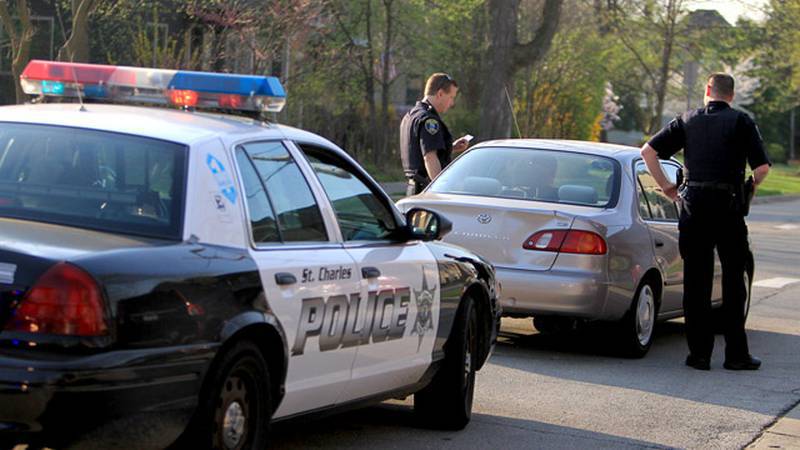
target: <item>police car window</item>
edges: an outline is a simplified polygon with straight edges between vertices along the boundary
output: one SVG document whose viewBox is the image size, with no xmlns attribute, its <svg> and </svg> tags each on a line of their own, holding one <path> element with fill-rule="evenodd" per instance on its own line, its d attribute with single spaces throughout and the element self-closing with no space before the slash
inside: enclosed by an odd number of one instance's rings
<svg viewBox="0 0 800 450">
<path fill-rule="evenodd" d="M 663 193 L 653 177 L 647 169 L 644 163 L 640 162 L 636 165 L 637 171 L 637 177 L 641 185 L 651 213 L 651 219 L 665 221 L 677 221 L 678 217 L 677 210 L 673 201 Z"/>
<path fill-rule="evenodd" d="M 334 209 L 343 237 L 344 241 L 365 241 L 388 240 L 397 227 L 393 214 L 374 193 L 366 182 L 360 179 L 356 171 L 346 162 L 324 150 L 308 145 L 300 145 L 328 196 Z"/>
<path fill-rule="evenodd" d="M 43 125 L 0 123 L 0 215 L 117 232 L 173 239 L 180 239 L 187 149 L 183 145 L 147 138 L 90 130 Z"/>
<path fill-rule="evenodd" d="M 328 241 L 327 233 L 319 208 L 308 184 L 294 160 L 282 143 L 278 142 L 257 142 L 247 144 L 243 147 L 256 169 L 265 187 L 271 204 L 277 219 L 278 228 L 283 241 L 287 242 L 308 241 Z"/>
<path fill-rule="evenodd" d="M 617 202 L 620 169 L 617 162 L 608 158 L 589 154 L 526 148 L 483 147 L 468 152 L 452 163 L 432 184 L 429 190 L 433 192 L 471 195 L 601 207 L 610 207 Z"/>
<path fill-rule="evenodd" d="M 274 214 L 262 182 L 252 163 L 243 149 L 237 149 L 236 156 L 241 175 L 247 202 L 253 240 L 255 243 L 276 242 L 280 241 L 280 236 Z"/>
</svg>

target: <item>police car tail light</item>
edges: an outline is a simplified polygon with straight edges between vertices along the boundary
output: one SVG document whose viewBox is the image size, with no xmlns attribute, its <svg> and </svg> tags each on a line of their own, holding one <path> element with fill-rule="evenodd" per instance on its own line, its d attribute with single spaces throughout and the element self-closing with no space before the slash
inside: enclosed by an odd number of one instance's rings
<svg viewBox="0 0 800 450">
<path fill-rule="evenodd" d="M 523 248 L 529 250 L 556 252 L 578 254 L 602 255 L 607 253 L 607 245 L 605 240 L 598 234 L 590 231 L 578 230 L 544 230 L 533 234 L 523 243 Z"/>
<path fill-rule="evenodd" d="M 285 104 L 286 93 L 278 79 L 274 77 L 129 67 L 32 60 L 20 76 L 23 89 L 27 94 L 52 97 L 79 97 L 117 102 L 156 104 L 168 104 L 176 106 L 260 112 L 280 112 Z"/>
<path fill-rule="evenodd" d="M 81 269 L 69 263 L 59 263 L 44 273 L 30 289 L 13 314 L 5 330 L 20 332 L 59 335 L 84 336 L 102 336 L 108 334 L 103 297 L 98 285 L 92 277 Z"/>
</svg>

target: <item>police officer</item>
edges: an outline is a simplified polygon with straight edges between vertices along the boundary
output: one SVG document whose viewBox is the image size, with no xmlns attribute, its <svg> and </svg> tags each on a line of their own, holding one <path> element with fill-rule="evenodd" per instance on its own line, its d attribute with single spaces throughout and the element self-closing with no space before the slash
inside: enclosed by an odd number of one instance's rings
<svg viewBox="0 0 800 450">
<path fill-rule="evenodd" d="M 679 249 L 684 262 L 684 292 L 683 297 L 689 354 L 685 362 L 688 366 L 701 370 L 709 370 L 714 337 L 711 321 L 711 299 L 714 265 L 714 247 L 717 251 L 722 267 L 722 319 L 726 344 L 724 368 L 731 370 L 757 370 L 762 361 L 750 355 L 744 326 L 747 289 L 743 281 L 748 251 L 747 229 L 744 218 L 744 179 L 746 162 L 754 171 L 754 185 L 758 186 L 768 174 L 770 165 L 759 131 L 749 116 L 730 107 L 734 94 L 734 78 L 727 74 L 715 73 L 708 78 L 705 94 L 705 107 L 687 112 L 673 120 L 642 147 L 641 153 L 650 172 L 666 195 L 676 201 L 680 187 L 681 209 L 679 224 Z M 657 159 L 668 159 L 682 149 L 685 157 L 685 182 L 679 187 L 667 179 Z"/>
<path fill-rule="evenodd" d="M 400 127 L 400 151 L 405 175 L 408 180 L 407 195 L 415 195 L 422 191 L 430 182 L 451 160 L 453 152 L 459 153 L 468 147 L 468 139 L 464 137 L 453 142 L 452 136 L 440 116 L 448 111 L 454 104 L 458 89 L 457 83 L 446 73 L 435 73 L 428 78 L 425 88 L 425 97 L 420 101 L 403 117 Z"/>
</svg>

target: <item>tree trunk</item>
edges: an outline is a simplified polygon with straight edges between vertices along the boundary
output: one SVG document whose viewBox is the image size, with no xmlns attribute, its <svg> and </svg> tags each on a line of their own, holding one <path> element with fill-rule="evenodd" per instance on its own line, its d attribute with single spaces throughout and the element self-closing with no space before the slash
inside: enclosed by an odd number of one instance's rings
<svg viewBox="0 0 800 450">
<path fill-rule="evenodd" d="M 90 53 L 89 40 L 89 16 L 98 4 L 95 0 L 72 0 L 72 26 L 69 38 L 61 48 L 58 53 L 57 59 L 61 61 L 78 62 L 89 62 Z"/>
<path fill-rule="evenodd" d="M 20 75 L 29 61 L 30 50 L 31 42 L 34 32 L 30 17 L 30 11 L 25 0 L 17 0 L 17 13 L 20 23 L 20 27 L 19 31 L 14 23 L 13 18 L 7 6 L 8 3 L 5 0 L 0 3 L 0 20 L 9 37 L 12 52 L 11 71 L 15 86 L 15 98 L 17 104 L 22 104 L 27 100 L 27 96 L 22 89 L 20 81 Z"/>
<path fill-rule="evenodd" d="M 389 113 L 390 87 L 392 82 L 390 69 L 392 62 L 393 30 L 393 21 L 394 17 L 392 12 L 393 0 L 383 0 L 385 11 L 385 23 L 386 27 L 384 37 L 383 60 L 381 78 L 381 120 L 382 126 L 386 128 L 384 132 L 380 133 L 380 143 L 378 159 L 380 155 L 386 155 L 388 148 L 388 128 L 393 121 L 390 120 Z"/>
<path fill-rule="evenodd" d="M 651 136 L 660 130 L 662 120 L 666 94 L 670 73 L 671 61 L 675 38 L 675 30 L 679 12 L 681 0 L 669 0 L 667 7 L 667 12 L 666 21 L 663 38 L 663 45 L 656 89 L 656 103 L 655 107 L 648 131 Z"/>
<path fill-rule="evenodd" d="M 508 99 L 513 97 L 513 77 L 516 72 L 525 67 L 534 67 L 540 63 L 549 48 L 558 25 L 563 0 L 545 0 L 541 23 L 535 33 L 532 42 L 524 44 L 517 43 L 517 19 L 520 0 L 489 0 L 491 40 L 486 57 L 487 67 L 484 86 L 481 98 L 481 111 L 479 137 L 485 139 L 509 137 L 511 135 L 512 111 Z"/>
</svg>

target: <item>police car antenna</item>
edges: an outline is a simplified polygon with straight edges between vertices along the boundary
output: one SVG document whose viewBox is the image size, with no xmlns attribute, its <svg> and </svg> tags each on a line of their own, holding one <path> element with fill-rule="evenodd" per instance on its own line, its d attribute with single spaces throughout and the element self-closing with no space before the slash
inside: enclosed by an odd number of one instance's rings
<svg viewBox="0 0 800 450">
<path fill-rule="evenodd" d="M 72 72 L 73 79 L 75 83 L 77 96 L 79 101 L 80 107 L 79 111 L 86 112 L 86 109 L 84 105 L 82 92 L 81 91 L 82 87 L 78 82 L 77 76 L 74 69 Z M 74 53 L 70 57 L 70 63 L 74 63 Z"/>
<path fill-rule="evenodd" d="M 504 89 L 509 106 L 512 117 L 513 120 L 515 125 L 518 137 L 521 138 L 521 133 L 520 128 L 518 124 L 517 119 L 515 115 L 512 102 L 509 93 L 508 88 L 504 86 Z"/>
</svg>

